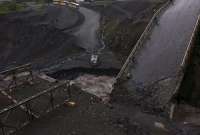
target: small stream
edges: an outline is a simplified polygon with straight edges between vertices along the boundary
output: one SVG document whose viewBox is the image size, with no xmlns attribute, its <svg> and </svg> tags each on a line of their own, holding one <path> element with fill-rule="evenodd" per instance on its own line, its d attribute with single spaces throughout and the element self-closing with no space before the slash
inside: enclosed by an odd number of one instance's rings
<svg viewBox="0 0 200 135">
<path fill-rule="evenodd" d="M 79 11 L 84 15 L 85 19 L 84 23 L 82 24 L 76 32 L 74 32 L 74 35 L 77 36 L 78 40 L 78 45 L 82 47 L 87 50 L 87 52 L 91 53 L 95 53 L 98 52 L 104 48 L 105 46 L 103 42 L 102 43 L 100 38 L 99 40 L 98 34 L 97 32 L 100 26 L 100 14 L 90 9 L 84 7 L 80 7 Z"/>
</svg>

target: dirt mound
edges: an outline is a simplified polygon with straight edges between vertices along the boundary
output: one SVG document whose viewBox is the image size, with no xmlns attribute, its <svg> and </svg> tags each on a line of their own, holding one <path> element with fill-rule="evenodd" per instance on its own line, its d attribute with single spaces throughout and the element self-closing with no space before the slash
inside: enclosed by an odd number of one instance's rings
<svg viewBox="0 0 200 135">
<path fill-rule="evenodd" d="M 0 18 L 1 22 L 0 23 L 0 49 L 1 47 L 0 54 L 0 69 L 4 68 L 7 65 L 12 65 L 21 64 L 29 62 L 34 62 L 40 65 L 41 64 L 50 63 L 60 58 L 66 57 L 75 53 L 78 53 L 84 50 L 76 45 L 75 38 L 73 35 L 67 34 L 56 28 L 50 24 L 46 23 L 40 23 L 42 16 L 35 16 L 33 17 L 25 17 L 17 18 L 13 19 L 14 17 L 10 20 L 5 17 Z"/>
</svg>

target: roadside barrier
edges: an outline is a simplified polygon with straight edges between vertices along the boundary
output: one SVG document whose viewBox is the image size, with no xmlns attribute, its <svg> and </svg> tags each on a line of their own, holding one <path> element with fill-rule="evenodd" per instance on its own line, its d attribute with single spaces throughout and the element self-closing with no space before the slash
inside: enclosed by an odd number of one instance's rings
<svg viewBox="0 0 200 135">
<path fill-rule="evenodd" d="M 28 124 L 33 120 L 36 119 L 57 108 L 62 104 L 63 104 L 66 99 L 71 97 L 70 86 L 68 82 L 61 82 L 61 83 L 51 87 L 45 90 L 25 99 L 7 107 L 6 109 L 0 110 L 0 129 L 1 127 L 0 135 L 8 135 L 14 133 Z"/>
<path fill-rule="evenodd" d="M 31 63 L 29 63 L 27 64 L 13 68 L 0 72 L 1 79 L 3 80 L 7 80 L 9 83 L 7 87 L 4 89 L 8 89 L 11 90 L 13 88 L 17 87 L 19 85 L 23 84 L 23 82 L 30 81 L 28 82 L 33 83 L 34 80 L 33 75 L 32 67 Z M 22 80 L 18 79 L 21 78 L 23 77 L 18 77 L 21 75 L 26 73 L 27 74 L 25 78 Z"/>
</svg>

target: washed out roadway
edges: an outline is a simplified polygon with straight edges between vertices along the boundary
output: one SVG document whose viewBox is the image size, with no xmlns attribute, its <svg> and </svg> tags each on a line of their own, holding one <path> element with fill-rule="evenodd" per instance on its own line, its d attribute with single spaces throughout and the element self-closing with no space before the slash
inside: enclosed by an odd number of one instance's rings
<svg viewBox="0 0 200 135">
<path fill-rule="evenodd" d="M 149 39 L 148 39 L 138 51 L 134 59 L 134 63 L 132 64 L 129 72 L 132 74 L 131 78 L 127 81 L 125 86 L 132 91 L 134 84 L 141 86 L 139 87 L 147 86 L 152 83 L 164 78 L 170 77 L 176 75 L 178 69 L 179 69 L 185 53 L 197 20 L 200 13 L 200 0 L 175 0 L 164 12 L 158 20 L 158 24 L 153 29 Z"/>
</svg>

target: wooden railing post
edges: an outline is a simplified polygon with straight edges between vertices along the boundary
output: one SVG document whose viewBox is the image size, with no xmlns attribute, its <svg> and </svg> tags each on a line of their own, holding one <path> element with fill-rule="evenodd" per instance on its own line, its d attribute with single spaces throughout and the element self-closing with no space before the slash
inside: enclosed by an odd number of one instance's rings
<svg viewBox="0 0 200 135">
<path fill-rule="evenodd" d="M 1 127 L 2 131 L 2 134 L 5 135 L 6 135 L 4 127 Z"/>
<path fill-rule="evenodd" d="M 53 91 L 51 91 L 50 94 L 50 101 L 52 109 L 53 111 L 54 107 L 54 100 Z"/>
<path fill-rule="evenodd" d="M 34 117 L 31 112 L 31 106 L 29 102 L 28 102 L 25 104 L 26 108 L 26 113 L 28 117 L 28 118 L 31 122 L 34 118 Z"/>
<path fill-rule="evenodd" d="M 0 127 L 2 131 L 2 134 L 5 135 L 6 135 L 4 127 L 4 125 L 0 119 Z"/>
</svg>

